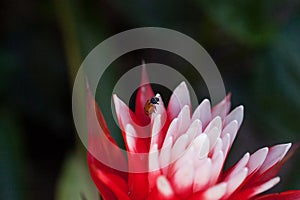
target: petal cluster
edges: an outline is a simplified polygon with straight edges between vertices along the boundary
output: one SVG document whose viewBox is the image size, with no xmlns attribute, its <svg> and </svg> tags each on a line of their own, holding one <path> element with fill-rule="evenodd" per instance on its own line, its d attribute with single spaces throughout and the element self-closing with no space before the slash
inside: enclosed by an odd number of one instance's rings
<svg viewBox="0 0 300 200">
<path fill-rule="evenodd" d="M 192 112 L 188 88 L 183 82 L 175 89 L 166 109 L 160 96 L 160 104 L 156 106 L 156 112 L 149 117 L 144 112 L 144 105 L 147 100 L 155 96 L 148 82 L 145 71 L 142 76 L 142 83 L 137 95 L 135 112 L 131 111 L 126 104 L 115 95 L 113 97 L 120 128 L 122 132 L 127 151 L 131 153 L 126 156 L 107 148 L 101 140 L 104 136 L 114 143 L 98 106 L 97 120 L 89 118 L 90 106 L 95 106 L 95 102 L 89 91 L 87 104 L 88 108 L 89 150 L 96 151 L 108 157 L 111 162 L 117 162 L 128 166 L 128 172 L 118 171 L 98 161 L 92 154 L 88 153 L 88 159 L 91 175 L 100 192 L 104 199 L 187 199 L 220 200 L 258 199 L 262 200 L 275 199 L 298 199 L 300 191 L 291 191 L 279 194 L 267 195 L 259 195 L 278 183 L 280 179 L 275 176 L 282 165 L 284 157 L 290 148 L 291 144 L 282 144 L 263 148 L 251 154 L 247 153 L 231 168 L 224 170 L 224 163 L 242 122 L 244 110 L 243 106 L 236 107 L 230 113 L 230 95 L 217 105 L 211 108 L 210 101 L 206 99 Z M 90 128 L 95 121 L 102 127 L 103 135 L 96 138 L 94 133 L 101 130 Z M 144 156 L 132 156 L 132 153 L 139 155 Z"/>
</svg>

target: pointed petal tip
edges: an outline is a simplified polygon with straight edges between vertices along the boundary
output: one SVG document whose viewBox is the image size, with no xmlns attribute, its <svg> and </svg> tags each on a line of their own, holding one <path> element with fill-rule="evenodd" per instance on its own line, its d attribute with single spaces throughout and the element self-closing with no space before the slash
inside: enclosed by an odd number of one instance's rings
<svg viewBox="0 0 300 200">
<path fill-rule="evenodd" d="M 204 99 L 203 100 L 201 103 L 209 103 L 210 105 L 210 100 L 206 98 Z"/>
<path fill-rule="evenodd" d="M 185 82 L 186 81 L 183 81 L 178 85 L 182 87 L 187 87 L 187 86 Z"/>
<path fill-rule="evenodd" d="M 230 92 L 228 92 L 227 96 L 226 94 L 226 99 L 229 100 L 231 99 L 232 93 Z"/>
<path fill-rule="evenodd" d="M 120 107 L 120 101 L 121 101 L 119 97 L 115 94 L 112 95 L 112 96 L 116 111 L 118 114 L 118 111 Z"/>
<path fill-rule="evenodd" d="M 292 145 L 291 141 L 290 143 L 286 143 L 287 149 L 291 149 L 290 148 Z"/>
<path fill-rule="evenodd" d="M 120 100 L 118 96 L 116 95 L 118 94 L 113 94 L 112 97 L 114 101 L 115 104 L 118 100 Z"/>
<path fill-rule="evenodd" d="M 272 179 L 267 181 L 261 185 L 257 187 L 254 193 L 254 194 L 258 194 L 266 191 L 273 187 L 280 182 L 280 177 L 276 177 Z"/>
</svg>

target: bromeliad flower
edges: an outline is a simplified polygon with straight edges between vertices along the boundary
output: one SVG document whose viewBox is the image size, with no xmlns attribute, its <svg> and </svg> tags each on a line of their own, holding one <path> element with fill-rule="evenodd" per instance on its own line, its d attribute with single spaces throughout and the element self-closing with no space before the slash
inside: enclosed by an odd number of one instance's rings
<svg viewBox="0 0 300 200">
<path fill-rule="evenodd" d="M 261 193 L 269 189 L 278 183 L 280 179 L 276 175 L 283 163 L 285 155 L 291 147 L 290 143 L 277 145 L 260 149 L 252 154 L 246 153 L 237 163 L 227 170 L 223 169 L 228 154 L 243 119 L 243 106 L 239 106 L 230 112 L 230 95 L 217 105 L 211 108 L 209 100 L 205 99 L 192 114 L 189 92 L 184 81 L 175 89 L 170 99 L 167 110 L 164 106 L 161 97 L 159 97 L 159 105 L 155 105 L 157 110 L 149 116 L 145 114 L 144 105 L 154 94 L 148 82 L 144 68 L 142 78 L 142 83 L 137 94 L 135 112 L 131 111 L 116 95 L 113 96 L 116 112 L 128 154 L 126 158 L 121 152 L 107 146 L 102 136 L 96 136 L 99 132 L 103 131 L 105 136 L 116 148 L 116 144 L 110 134 L 103 117 L 90 92 L 88 90 L 87 106 L 89 141 L 88 163 L 91 175 L 102 197 L 107 200 L 118 199 L 126 200 L 155 199 L 181 199 L 238 200 L 253 199 L 260 200 L 283 199 L 300 199 L 300 190 L 294 191 L 289 191 L 278 194 L 261 195 Z M 109 163 L 128 166 L 128 171 L 113 169 Z M 95 158 L 97 153 L 110 162 L 104 164 Z M 97 120 L 93 118 L 91 113 L 96 104 Z M 101 130 L 95 128 L 94 123 L 99 123 Z"/>
</svg>

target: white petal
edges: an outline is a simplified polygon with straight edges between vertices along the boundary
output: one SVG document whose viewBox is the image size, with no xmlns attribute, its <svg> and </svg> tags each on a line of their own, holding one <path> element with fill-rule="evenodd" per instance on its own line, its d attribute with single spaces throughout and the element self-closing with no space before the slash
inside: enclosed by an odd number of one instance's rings
<svg viewBox="0 0 300 200">
<path fill-rule="evenodd" d="M 236 120 L 238 122 L 238 126 L 240 126 L 243 120 L 244 112 L 244 108 L 241 104 L 241 106 L 237 107 L 232 111 L 231 111 L 229 115 L 226 116 L 224 124 L 225 124 L 225 126 L 231 122 L 231 121 Z"/>
<path fill-rule="evenodd" d="M 179 123 L 177 118 L 176 118 L 174 119 L 173 119 L 170 125 L 166 134 L 165 138 L 171 137 L 173 138 L 173 142 L 175 142 L 174 138 L 175 136 L 176 135 L 177 135 Z"/>
<path fill-rule="evenodd" d="M 172 141 L 172 137 L 170 137 L 165 140 L 166 141 L 162 147 L 160 153 L 159 158 L 160 166 L 162 169 L 163 174 L 167 175 L 169 166 L 168 165 L 170 164 L 171 160 L 171 153 Z"/>
<path fill-rule="evenodd" d="M 158 148 L 157 144 L 154 144 L 151 148 L 149 154 L 149 172 L 156 171 L 154 170 L 158 170 L 160 169 L 158 157 Z"/>
<path fill-rule="evenodd" d="M 282 144 L 271 147 L 269 150 L 267 157 L 262 165 L 259 170 L 260 173 L 262 173 L 264 172 L 278 162 L 281 161 L 286 154 L 290 148 L 291 147 L 291 143 L 287 143 L 289 144 Z"/>
<path fill-rule="evenodd" d="M 183 82 L 179 84 L 171 96 L 168 106 L 168 112 L 170 116 L 171 119 L 175 118 L 183 107 L 187 104 L 190 108 L 191 106 L 190 97 L 188 89 L 185 83 L 186 82 Z"/>
<path fill-rule="evenodd" d="M 188 137 L 187 135 L 183 135 L 179 137 L 176 141 L 172 148 L 171 156 L 171 160 L 172 162 L 176 160 L 182 155 L 183 155 L 184 152 L 188 144 Z"/>
<path fill-rule="evenodd" d="M 255 194 L 259 194 L 268 190 L 277 184 L 280 180 L 280 178 L 278 177 L 276 177 L 266 182 L 259 186 L 254 188 L 254 192 L 251 195 L 251 197 L 257 195 Z"/>
<path fill-rule="evenodd" d="M 157 187 L 160 193 L 165 197 L 172 197 L 174 194 L 174 192 L 171 185 L 165 176 L 159 176 L 156 181 Z"/>
<path fill-rule="evenodd" d="M 212 150 L 213 154 L 213 155 L 220 151 L 224 152 L 222 150 L 223 144 L 222 140 L 221 139 L 221 138 L 217 138 L 216 142 Z"/>
<path fill-rule="evenodd" d="M 202 189 L 208 184 L 211 172 L 211 170 L 212 164 L 211 159 L 207 158 L 209 159 L 204 159 L 202 163 L 196 168 L 195 173 L 193 188 L 193 191 L 194 193 L 197 192 Z"/>
<path fill-rule="evenodd" d="M 231 142 L 230 136 L 231 135 L 227 133 L 225 136 L 224 135 L 222 139 L 223 145 L 222 150 L 224 153 L 225 157 L 227 156 L 229 151 L 230 145 L 230 140 Z"/>
<path fill-rule="evenodd" d="M 172 160 L 170 161 L 174 164 L 170 165 L 168 172 L 168 177 L 172 177 L 180 168 L 188 163 L 191 163 L 193 165 L 195 157 L 194 155 L 195 155 L 194 151 L 194 147 L 190 145 L 187 149 L 180 154 L 182 156 L 177 156 L 176 161 Z M 171 157 L 172 159 L 172 155 L 171 153 Z"/>
<path fill-rule="evenodd" d="M 188 127 L 189 127 L 191 122 L 190 117 L 190 109 L 188 105 L 185 105 L 180 112 L 178 116 L 179 128 L 178 132 L 177 133 L 178 135 L 175 135 L 174 141 L 175 140 L 176 140 L 179 135 L 180 135 L 187 131 Z"/>
<path fill-rule="evenodd" d="M 214 147 L 221 133 L 221 130 L 216 127 L 213 128 L 209 130 L 209 131 L 205 133 L 208 137 L 210 145 L 209 151 L 211 151 Z"/>
<path fill-rule="evenodd" d="M 189 142 L 187 143 L 191 143 L 194 138 L 199 135 L 200 135 L 200 134 L 202 131 L 202 125 L 200 120 L 198 119 L 196 119 L 190 126 L 186 133 L 186 136 L 187 134 L 189 138 Z"/>
<path fill-rule="evenodd" d="M 225 183 L 220 183 L 206 190 L 204 194 L 204 198 L 207 200 L 216 200 L 222 198 L 226 192 L 227 184 Z"/>
<path fill-rule="evenodd" d="M 194 176 L 194 167 L 191 162 L 188 162 L 184 165 L 183 165 L 177 170 L 172 178 L 173 180 L 173 185 L 176 191 L 176 193 L 182 193 L 186 192 L 187 189 L 192 187 Z"/>
<path fill-rule="evenodd" d="M 247 165 L 248 169 L 249 169 L 248 174 L 250 174 L 259 169 L 265 160 L 268 153 L 268 148 L 266 147 L 261 149 L 260 149 L 256 151 L 256 152 L 251 155 Z"/>
<path fill-rule="evenodd" d="M 210 145 L 209 140 L 206 134 L 200 134 L 200 135 L 196 137 L 193 141 L 191 145 L 193 146 L 195 151 L 197 155 L 198 156 L 194 159 L 201 159 L 207 157 L 207 156 L 209 152 L 209 147 Z"/>
<path fill-rule="evenodd" d="M 215 127 L 216 127 L 220 130 L 222 130 L 222 119 L 218 116 L 214 118 L 208 125 L 205 129 L 204 132 L 208 133 L 206 132 L 208 132 Z"/>
<path fill-rule="evenodd" d="M 161 115 L 162 124 L 163 123 L 164 123 L 166 119 L 167 114 L 166 111 L 165 107 L 160 94 L 156 94 L 156 97 L 160 98 L 159 99 L 159 103 L 160 104 L 156 105 L 156 112 L 152 114 L 153 116 L 160 115 Z"/>
<path fill-rule="evenodd" d="M 122 129 L 124 129 L 126 124 L 132 124 L 133 119 L 132 121 L 130 114 L 130 110 L 126 104 L 120 99 L 119 99 L 117 95 L 113 95 L 113 97 L 116 113 L 119 120 L 121 130 Z"/>
<path fill-rule="evenodd" d="M 224 155 L 222 151 L 218 151 L 220 152 L 214 155 L 216 156 L 212 158 L 212 170 L 210 180 L 210 184 L 215 184 L 218 179 L 219 176 L 223 166 L 224 162 Z"/>
<path fill-rule="evenodd" d="M 229 180 L 227 182 L 228 186 L 227 187 L 227 191 L 225 197 L 225 198 L 230 196 L 240 185 L 245 179 L 247 176 L 248 170 L 247 168 L 243 168 L 240 172 L 236 174 L 231 177 L 229 177 Z"/>
<path fill-rule="evenodd" d="M 152 188 L 154 187 L 155 183 L 156 177 L 160 175 L 160 169 L 158 157 L 158 148 L 157 144 L 154 144 L 151 148 L 149 153 L 148 164 L 148 177 L 149 187 Z"/>
<path fill-rule="evenodd" d="M 159 134 L 161 130 L 163 125 L 162 124 L 161 120 L 161 116 L 159 113 L 154 119 L 153 125 L 152 127 L 151 142 L 151 146 L 156 143 L 158 143 Z"/>
<path fill-rule="evenodd" d="M 239 126 L 238 127 L 238 122 L 235 120 L 231 122 L 227 125 L 225 127 L 222 132 L 221 137 L 222 137 L 227 134 L 230 134 L 230 146 L 231 146 L 236 136 Z"/>
<path fill-rule="evenodd" d="M 149 137 L 149 131 L 144 131 L 149 127 L 143 127 L 136 124 L 132 118 L 132 117 L 130 114 L 131 112 L 128 106 L 120 99 L 119 99 L 117 95 L 113 95 L 114 105 L 115 103 L 115 108 L 119 123 L 120 127 L 120 129 L 124 131 L 126 129 L 126 125 L 129 124 L 131 124 L 136 131 L 137 137 Z"/>
<path fill-rule="evenodd" d="M 131 124 L 127 124 L 125 128 L 126 136 L 126 140 L 127 146 L 129 151 L 134 152 L 136 151 L 136 142 L 135 135 L 136 137 L 136 132 L 134 128 Z"/>
<path fill-rule="evenodd" d="M 192 121 L 199 119 L 202 123 L 203 127 L 206 127 L 208 123 L 211 119 L 211 110 L 210 101 L 208 99 L 204 99 L 201 103 L 196 109 L 193 114 L 192 119 Z"/>
<path fill-rule="evenodd" d="M 233 176 L 243 169 L 247 164 L 249 160 L 250 156 L 250 155 L 251 154 L 247 153 L 242 157 L 244 158 L 240 159 L 238 163 L 234 165 L 234 166 L 225 179 L 228 179 L 228 177 Z"/>
</svg>

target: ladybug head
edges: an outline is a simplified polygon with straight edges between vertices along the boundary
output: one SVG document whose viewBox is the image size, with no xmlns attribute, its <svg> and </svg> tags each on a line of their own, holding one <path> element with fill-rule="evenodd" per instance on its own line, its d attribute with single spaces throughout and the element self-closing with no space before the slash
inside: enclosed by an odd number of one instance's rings
<svg viewBox="0 0 300 200">
<path fill-rule="evenodd" d="M 150 100 L 151 103 L 154 104 L 158 104 L 159 100 L 159 98 L 157 97 L 152 97 Z"/>
</svg>

